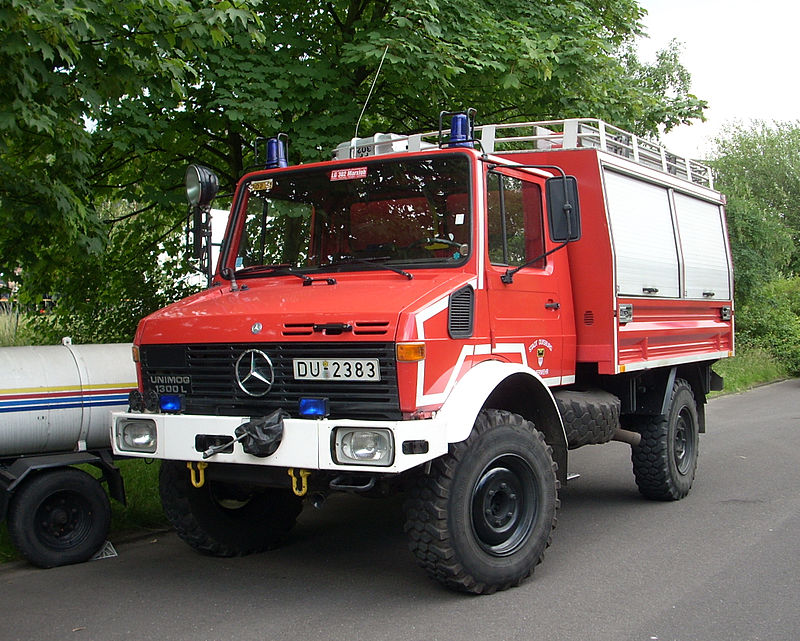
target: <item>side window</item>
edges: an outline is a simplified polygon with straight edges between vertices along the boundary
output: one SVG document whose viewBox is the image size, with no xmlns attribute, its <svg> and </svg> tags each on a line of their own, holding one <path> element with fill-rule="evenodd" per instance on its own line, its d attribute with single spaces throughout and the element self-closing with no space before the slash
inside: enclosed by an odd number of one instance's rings
<svg viewBox="0 0 800 641">
<path fill-rule="evenodd" d="M 539 185 L 494 172 L 488 175 L 487 188 L 488 210 L 488 244 L 491 264 L 514 266 L 522 265 L 545 254 L 545 248 L 541 190 Z M 546 259 L 542 258 L 529 265 L 535 268 L 544 268 Z"/>
</svg>

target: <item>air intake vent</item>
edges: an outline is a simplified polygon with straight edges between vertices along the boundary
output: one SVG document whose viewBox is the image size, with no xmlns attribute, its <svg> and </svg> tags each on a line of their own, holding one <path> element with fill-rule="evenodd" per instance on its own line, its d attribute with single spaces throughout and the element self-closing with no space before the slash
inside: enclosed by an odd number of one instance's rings
<svg viewBox="0 0 800 641">
<path fill-rule="evenodd" d="M 589 310 L 588 310 L 584 312 L 583 321 L 585 325 L 590 326 L 594 324 L 594 316 L 593 311 Z"/>
<path fill-rule="evenodd" d="M 287 323 L 283 325 L 283 336 L 294 336 L 313 335 L 313 323 Z"/>
<path fill-rule="evenodd" d="M 383 335 L 387 333 L 389 325 L 389 321 L 355 321 L 353 332 L 356 335 Z"/>
<path fill-rule="evenodd" d="M 451 338 L 468 338 L 472 336 L 474 327 L 474 291 L 472 287 L 468 285 L 456 291 L 450 296 L 448 313 L 448 331 Z"/>
<path fill-rule="evenodd" d="M 376 336 L 388 334 L 390 321 L 356 321 L 352 324 L 351 329 L 344 329 L 344 323 L 341 331 L 351 331 L 355 335 L 365 335 Z M 333 333 L 328 331 L 331 324 L 323 325 L 312 323 L 284 323 L 282 331 L 282 336 L 312 336 L 315 332 L 315 326 L 316 324 L 318 334 L 323 326 L 327 330 L 321 333 Z"/>
</svg>

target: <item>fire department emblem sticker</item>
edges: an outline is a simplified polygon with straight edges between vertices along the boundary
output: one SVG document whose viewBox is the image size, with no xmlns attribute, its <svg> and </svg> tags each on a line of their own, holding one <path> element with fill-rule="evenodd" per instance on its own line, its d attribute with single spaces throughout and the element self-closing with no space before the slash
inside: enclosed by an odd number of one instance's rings
<svg viewBox="0 0 800 641">
<path fill-rule="evenodd" d="M 548 352 L 553 352 L 553 345 L 547 339 L 538 339 L 529 346 L 528 350 L 530 354 L 536 353 L 536 360 L 537 364 L 540 369 L 544 366 L 545 359 Z"/>
</svg>

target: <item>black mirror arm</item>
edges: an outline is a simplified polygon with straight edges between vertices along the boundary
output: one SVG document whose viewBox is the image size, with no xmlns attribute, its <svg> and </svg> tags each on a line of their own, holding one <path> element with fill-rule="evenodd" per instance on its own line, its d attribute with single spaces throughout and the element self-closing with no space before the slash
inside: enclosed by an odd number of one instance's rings
<svg viewBox="0 0 800 641">
<path fill-rule="evenodd" d="M 535 263 L 560 250 L 568 245 L 570 241 L 567 240 L 546 252 L 528 261 L 523 264 L 512 269 L 508 268 L 502 276 L 501 274 L 501 281 L 505 284 L 511 284 L 513 281 L 513 277 L 518 271 Z"/>
<path fill-rule="evenodd" d="M 519 271 L 563 248 L 569 244 L 572 233 L 572 227 L 570 214 L 573 208 L 569 198 L 569 192 L 567 188 L 567 177 L 565 172 L 561 167 L 554 165 L 515 165 L 506 167 L 509 169 L 532 168 L 537 169 L 549 169 L 557 171 L 561 175 L 564 194 L 564 202 L 562 210 L 567 220 L 567 239 L 559 245 L 513 269 L 507 269 L 505 273 L 501 276 L 501 281 L 505 284 L 511 284 L 513 281 L 513 276 Z M 490 165 L 490 171 L 495 169 L 500 165 Z"/>
</svg>

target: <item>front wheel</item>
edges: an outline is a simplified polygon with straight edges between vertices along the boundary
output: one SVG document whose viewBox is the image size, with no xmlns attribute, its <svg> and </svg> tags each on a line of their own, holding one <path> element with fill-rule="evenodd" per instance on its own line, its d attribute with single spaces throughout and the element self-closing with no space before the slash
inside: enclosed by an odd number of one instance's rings
<svg viewBox="0 0 800 641">
<path fill-rule="evenodd" d="M 207 479 L 201 488 L 192 487 L 186 463 L 173 461 L 162 461 L 159 479 L 159 486 L 164 512 L 181 539 L 197 551 L 210 555 L 223 557 L 240 556 L 273 548 L 281 542 L 292 528 L 302 508 L 302 501 L 289 490 L 269 488 L 263 489 L 250 489 Z"/>
<path fill-rule="evenodd" d="M 530 422 L 517 415 L 498 410 L 486 410 L 479 414 L 472 432 L 466 441 L 452 445 L 449 453 L 434 462 L 430 474 L 420 478 L 406 503 L 406 529 L 411 550 L 418 562 L 431 576 L 450 588 L 473 593 L 489 593 L 519 585 L 542 559 L 556 521 L 558 480 L 550 448 Z"/>
<path fill-rule="evenodd" d="M 26 559 L 36 566 L 46 568 L 87 561 L 100 549 L 108 536 L 111 514 L 109 499 L 100 483 L 89 474 L 76 468 L 65 467 L 37 472 L 16 491 L 9 506 L 7 522 L 10 536 L 13 543 Z"/>
<path fill-rule="evenodd" d="M 692 486 L 697 466 L 699 443 L 699 421 L 694 395 L 688 382 L 679 378 L 674 383 L 667 415 L 652 418 L 640 428 L 642 438 L 640 444 L 632 448 L 632 460 L 635 479 L 640 493 L 647 498 L 658 500 L 679 500 L 688 494 Z"/>
</svg>

